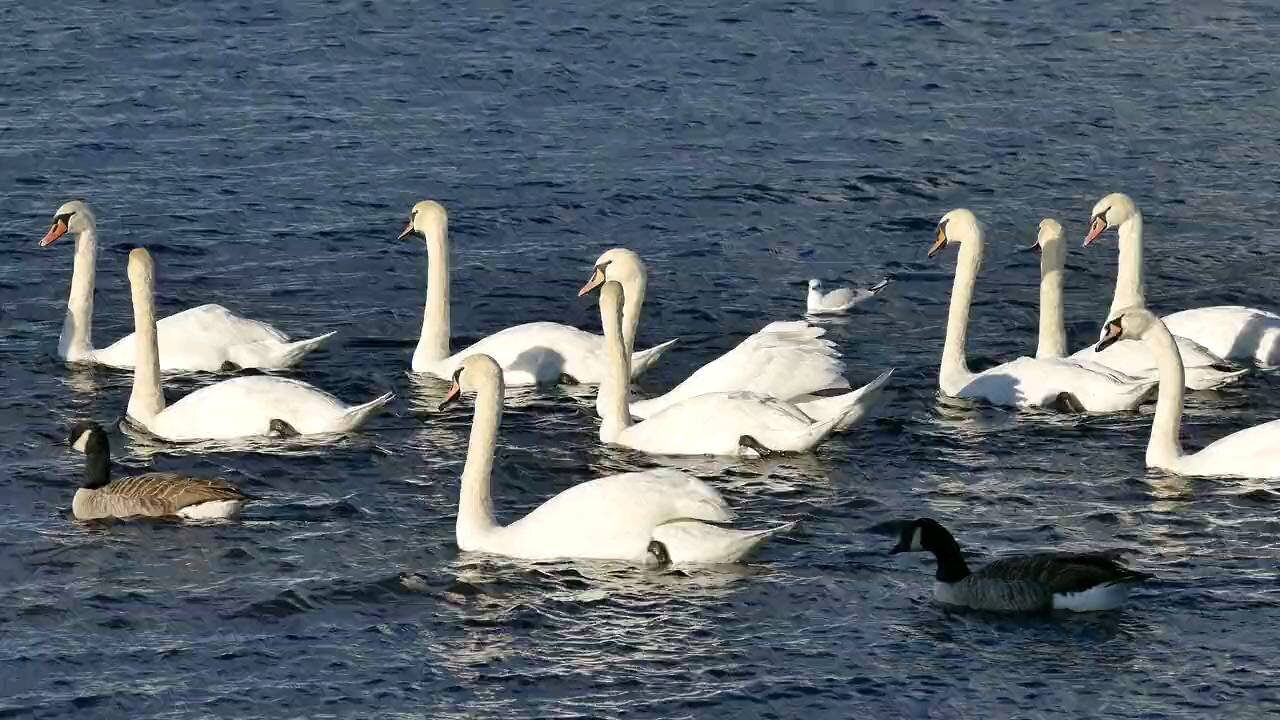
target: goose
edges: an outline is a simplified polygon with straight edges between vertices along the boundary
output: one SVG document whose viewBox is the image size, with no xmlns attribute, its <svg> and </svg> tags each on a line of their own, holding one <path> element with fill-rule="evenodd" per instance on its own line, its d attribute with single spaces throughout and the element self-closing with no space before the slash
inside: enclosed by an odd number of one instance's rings
<svg viewBox="0 0 1280 720">
<path fill-rule="evenodd" d="M 160 353 L 160 368 L 164 371 L 196 371 L 219 372 L 244 368 L 283 369 L 297 365 L 306 354 L 319 347 L 336 333 L 332 332 L 301 341 L 290 341 L 287 335 L 264 323 L 237 316 L 222 305 L 204 304 L 163 318 L 157 323 Z M 91 338 L 97 246 L 96 217 L 84 201 L 74 200 L 59 206 L 49 230 L 39 244 L 45 248 L 70 231 L 75 237 L 75 254 L 67 312 L 59 341 L 58 355 L 66 362 L 96 364 L 125 369 L 134 368 L 137 356 L 135 335 L 129 334 L 105 348 L 94 349 Z"/>
<path fill-rule="evenodd" d="M 855 306 L 874 297 L 891 282 L 887 278 L 867 289 L 857 289 L 844 287 L 825 292 L 823 284 L 819 279 L 809 279 L 808 284 L 808 290 L 806 300 L 807 312 L 812 315 L 831 314 L 843 314 Z"/>
<path fill-rule="evenodd" d="M 510 386 L 549 384 L 563 381 L 586 384 L 598 384 L 604 374 L 603 337 L 570 326 L 553 322 L 531 322 L 504 329 L 479 341 L 462 351 L 450 355 L 450 298 L 448 222 L 446 209 L 436 201 L 424 200 L 412 207 L 409 222 L 398 238 L 403 239 L 417 232 L 425 239 L 428 259 L 427 293 L 422 331 L 411 362 L 412 371 L 449 379 L 467 355 L 485 353 L 498 360 L 503 368 L 505 383 Z M 607 274 L 627 284 L 632 301 L 626 310 L 627 346 L 634 352 L 635 334 L 645 294 L 647 275 L 646 267 L 633 252 L 623 250 L 609 253 L 597 260 L 593 272 L 602 276 Z M 654 364 L 678 340 L 674 339 L 633 355 L 633 370 L 637 377 Z"/>
<path fill-rule="evenodd" d="M 81 520 L 108 518 L 151 517 L 176 516 L 191 519 L 228 519 L 236 517 L 251 497 L 221 479 L 205 479 L 160 472 L 115 479 L 110 478 L 110 447 L 107 435 L 97 423 L 81 422 L 72 427 L 68 443 L 86 455 L 84 481 L 73 497 L 72 510 L 74 517 Z"/>
<path fill-rule="evenodd" d="M 971 572 L 954 537 L 941 524 L 928 517 L 903 524 L 898 543 L 889 554 L 929 551 L 934 554 L 937 564 L 934 598 L 940 603 L 986 611 L 1015 612 L 1037 612 L 1057 609 L 1079 612 L 1111 610 L 1123 605 L 1134 586 L 1153 576 L 1131 570 L 1118 563 L 1111 554 L 1099 552 L 1081 553 L 1046 553 L 1008 557 L 997 560 L 975 572 Z"/>
<path fill-rule="evenodd" d="M 521 519 L 504 526 L 497 523 L 493 513 L 491 481 L 498 430 L 502 416 L 505 373 L 494 359 L 481 353 L 466 357 L 454 374 L 452 385 L 440 407 L 443 411 L 466 391 L 476 393 L 473 421 L 461 483 L 455 542 L 463 552 L 484 552 L 507 557 L 532 560 L 561 559 L 618 560 L 650 565 L 653 559 L 666 563 L 735 563 L 773 534 L 791 528 L 791 523 L 768 529 L 744 531 L 716 526 L 731 521 L 735 515 L 718 492 L 704 482 L 674 469 L 656 469 L 601 477 L 578 484 L 550 498 Z"/>
<path fill-rule="evenodd" d="M 147 250 L 138 247 L 129 253 L 128 268 L 139 353 L 126 418 L 164 440 L 226 439 L 263 435 L 299 435 L 348 432 L 358 427 L 393 397 L 391 392 L 362 405 L 348 406 L 333 396 L 297 380 L 263 375 L 234 378 L 201 388 L 167 406 L 161 389 L 157 343 L 157 325 L 154 314 L 154 263 Z"/>
<path fill-rule="evenodd" d="M 965 348 L 971 300 L 984 249 L 984 231 L 972 211 L 961 208 L 946 213 L 938 224 L 935 239 L 927 255 L 932 258 L 949 245 L 956 244 L 960 246 L 950 302 L 946 335 L 939 373 L 939 387 L 944 395 L 984 401 L 1000 406 L 1053 408 L 1073 411 L 1116 412 L 1135 409 L 1151 391 L 1152 381 L 1136 382 L 1122 376 L 1096 372 L 1075 362 L 1063 359 L 1021 357 L 979 373 L 968 370 Z"/>
<path fill-rule="evenodd" d="M 1264 310 L 1239 306 L 1212 306 L 1179 311 L 1164 317 L 1165 324 L 1178 340 L 1185 368 L 1198 368 L 1203 362 L 1203 356 L 1189 357 L 1186 348 L 1190 342 L 1216 359 L 1256 363 L 1265 366 L 1280 365 L 1280 315 Z M 1119 260 L 1116 283 L 1108 318 L 1116 316 L 1120 311 L 1133 307 L 1146 307 L 1143 270 L 1143 215 L 1130 197 L 1122 193 L 1110 193 L 1093 206 L 1089 229 L 1084 242 L 1086 247 L 1092 244 L 1108 229 L 1116 227 L 1119 244 Z M 1112 346 L 1121 348 L 1125 343 Z"/>
<path fill-rule="evenodd" d="M 622 334 L 623 287 L 614 280 L 599 286 L 601 319 L 608 350 L 609 371 L 599 390 L 598 410 L 602 419 L 599 435 L 601 442 L 627 447 L 649 453 L 671 455 L 736 455 L 744 447 L 763 455 L 779 452 L 802 452 L 810 450 L 829 436 L 849 415 L 856 414 L 859 421 L 868 415 L 892 371 L 883 374 L 870 392 L 854 391 L 840 396 L 843 404 L 827 418 L 816 421 L 792 404 L 766 395 L 744 391 L 705 393 L 669 406 L 639 423 L 633 423 L 628 405 L 629 385 L 628 357 Z"/>
<path fill-rule="evenodd" d="M 1145 457 L 1146 465 L 1180 475 L 1245 477 L 1250 478 L 1280 478 L 1280 420 L 1275 420 L 1240 431 L 1219 439 L 1198 452 L 1185 454 L 1179 440 L 1184 398 L 1182 362 L 1173 336 L 1166 323 L 1144 308 L 1136 307 L 1123 310 L 1104 326 L 1099 349 L 1123 340 L 1140 340 L 1155 358 L 1160 374 L 1159 390 L 1151 434 Z"/>
</svg>

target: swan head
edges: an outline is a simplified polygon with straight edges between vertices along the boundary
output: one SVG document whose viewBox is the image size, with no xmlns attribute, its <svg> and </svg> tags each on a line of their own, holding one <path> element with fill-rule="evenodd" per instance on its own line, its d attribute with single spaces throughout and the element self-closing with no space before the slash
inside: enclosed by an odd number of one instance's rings
<svg viewBox="0 0 1280 720">
<path fill-rule="evenodd" d="M 975 215 L 969 209 L 959 208 L 950 211 L 944 215 L 938 223 L 935 235 L 935 240 L 928 252 L 928 257 L 932 258 L 939 252 L 951 244 L 962 244 L 967 241 L 973 241 L 981 237 L 981 226 Z"/>
<path fill-rule="evenodd" d="M 808 282 L 808 290 L 820 290 L 823 286 L 822 282 L 818 279 L 810 279 Z"/>
<path fill-rule="evenodd" d="M 898 542 L 889 552 L 895 554 L 906 552 L 920 552 L 940 550 L 954 543 L 954 539 L 946 529 L 936 521 L 930 518 L 920 518 L 910 522 L 901 523 Z"/>
<path fill-rule="evenodd" d="M 1149 329 L 1162 321 L 1147 309 L 1140 307 L 1131 307 L 1120 311 L 1104 325 L 1100 334 L 1100 339 L 1095 348 L 1098 353 L 1120 340 L 1137 340 L 1142 338 Z"/>
<path fill-rule="evenodd" d="M 1125 194 L 1116 192 L 1105 196 L 1094 205 L 1090 217 L 1090 225 L 1083 244 L 1086 248 L 1091 244 L 1107 229 L 1121 226 L 1133 218 L 1142 216 L 1131 198 Z"/>
<path fill-rule="evenodd" d="M 91 421 L 75 423 L 69 430 L 68 443 L 74 450 L 87 454 L 91 451 L 106 446 L 107 440 L 105 433 L 99 424 Z"/>
<path fill-rule="evenodd" d="M 466 357 L 454 372 L 450 389 L 437 409 L 442 410 L 458 401 L 463 392 L 475 392 L 484 387 L 496 384 L 499 389 L 499 397 L 502 392 L 502 369 L 493 358 L 485 354 L 474 354 Z"/>
<path fill-rule="evenodd" d="M 1037 240 L 1026 249 L 1039 254 L 1046 250 L 1054 248 L 1065 239 L 1065 232 L 1060 222 L 1051 218 L 1043 218 L 1038 227 Z"/>
<path fill-rule="evenodd" d="M 440 234 L 447 225 L 447 212 L 441 204 L 432 200 L 424 200 L 415 204 L 411 210 L 408 223 L 397 239 L 403 239 L 416 232 L 428 240 L 432 239 L 432 233 Z"/>
<path fill-rule="evenodd" d="M 149 252 L 144 248 L 135 248 L 130 252 L 128 260 L 128 275 L 131 285 L 139 287 L 149 287 L 153 285 L 154 277 L 154 262 Z"/>
<path fill-rule="evenodd" d="M 96 228 L 96 219 L 86 203 L 81 200 L 72 200 L 61 205 L 55 212 L 52 225 L 38 244 L 42 247 L 48 246 L 68 232 L 78 234 Z"/>
<path fill-rule="evenodd" d="M 608 281 L 614 281 L 625 284 L 644 283 L 647 279 L 647 268 L 637 253 L 625 248 L 614 248 L 605 252 L 595 261 L 590 278 L 578 292 L 579 298 Z"/>
</svg>

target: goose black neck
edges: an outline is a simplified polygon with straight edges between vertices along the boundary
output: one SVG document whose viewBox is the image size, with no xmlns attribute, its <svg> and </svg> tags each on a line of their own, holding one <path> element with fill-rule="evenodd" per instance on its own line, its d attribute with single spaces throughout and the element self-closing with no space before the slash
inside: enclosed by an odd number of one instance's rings
<svg viewBox="0 0 1280 720">
<path fill-rule="evenodd" d="M 953 583 L 961 580 L 970 575 L 970 571 L 964 559 L 959 545 L 950 533 L 944 532 L 931 540 L 929 548 L 933 553 L 937 562 L 936 580 L 946 583 Z"/>
<path fill-rule="evenodd" d="M 98 489 L 106 486 L 110 481 L 110 451 L 106 440 L 101 433 L 95 433 L 89 438 L 85 448 L 85 463 L 84 480 L 81 487 L 87 489 Z"/>
</svg>

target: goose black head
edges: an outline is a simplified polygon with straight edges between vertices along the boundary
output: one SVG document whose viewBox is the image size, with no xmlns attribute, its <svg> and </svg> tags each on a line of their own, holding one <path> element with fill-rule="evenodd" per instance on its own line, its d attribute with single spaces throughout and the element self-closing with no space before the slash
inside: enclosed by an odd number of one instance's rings
<svg viewBox="0 0 1280 720">
<path fill-rule="evenodd" d="M 103 428 L 95 422 L 87 421 L 74 424 L 69 430 L 68 443 L 72 448 L 85 454 L 86 458 L 84 481 L 82 487 L 92 489 L 103 487 L 109 482 L 110 456 L 109 440 Z"/>
</svg>

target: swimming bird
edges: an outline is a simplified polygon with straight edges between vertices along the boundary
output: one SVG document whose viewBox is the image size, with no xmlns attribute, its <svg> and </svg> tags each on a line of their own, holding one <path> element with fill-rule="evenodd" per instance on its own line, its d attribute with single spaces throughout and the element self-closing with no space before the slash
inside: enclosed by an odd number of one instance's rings
<svg viewBox="0 0 1280 720">
<path fill-rule="evenodd" d="M 867 289 L 843 287 L 824 292 L 824 284 L 818 279 L 809 279 L 808 284 L 808 290 L 806 300 L 807 312 L 812 315 L 845 313 L 853 307 L 874 297 L 889 284 L 890 280 L 887 278 Z"/>
</svg>

